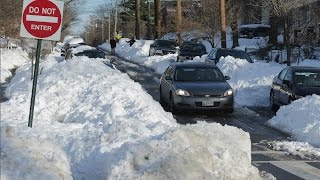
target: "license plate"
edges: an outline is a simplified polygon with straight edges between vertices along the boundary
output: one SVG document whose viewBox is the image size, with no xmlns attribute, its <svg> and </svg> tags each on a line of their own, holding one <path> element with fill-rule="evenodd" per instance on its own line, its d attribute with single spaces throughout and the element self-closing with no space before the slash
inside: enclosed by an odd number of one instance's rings
<svg viewBox="0 0 320 180">
<path fill-rule="evenodd" d="M 212 101 L 202 101 L 202 106 L 213 106 L 214 104 L 214 102 Z"/>
</svg>

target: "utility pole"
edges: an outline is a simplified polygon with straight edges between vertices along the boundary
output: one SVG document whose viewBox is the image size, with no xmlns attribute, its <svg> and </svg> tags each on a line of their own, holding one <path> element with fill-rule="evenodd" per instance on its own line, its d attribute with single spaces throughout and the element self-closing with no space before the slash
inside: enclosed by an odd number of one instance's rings
<svg viewBox="0 0 320 180">
<path fill-rule="evenodd" d="M 221 46 L 222 48 L 226 48 L 226 21 L 225 6 L 225 0 L 220 0 L 221 12 Z"/>
<path fill-rule="evenodd" d="M 102 42 L 105 42 L 105 38 L 104 35 L 105 37 L 104 30 L 104 20 L 105 22 L 104 16 L 101 23 L 102 28 L 101 26 L 102 36 Z"/>
<path fill-rule="evenodd" d="M 160 37 L 161 35 L 161 28 L 160 13 L 160 0 L 154 0 L 154 4 L 155 18 L 155 26 L 156 32 L 155 37 L 156 39 Z"/>
<path fill-rule="evenodd" d="M 147 33 L 148 31 L 147 38 L 150 39 L 151 39 L 151 24 L 150 20 L 151 14 L 151 8 L 149 0 L 147 1 L 148 5 L 148 29 Z"/>
<path fill-rule="evenodd" d="M 111 22 L 111 17 L 109 12 L 108 23 L 109 21 L 108 26 L 108 38 L 110 42 L 111 34 L 111 24 L 110 26 Z"/>
<path fill-rule="evenodd" d="M 135 0 L 135 14 L 136 24 L 135 33 L 136 39 L 140 39 L 139 34 L 140 36 L 140 0 Z"/>
<path fill-rule="evenodd" d="M 177 28 L 176 26 L 178 35 L 178 42 L 180 48 L 182 44 L 181 25 L 182 16 L 181 7 L 181 0 L 177 0 Z"/>
<path fill-rule="evenodd" d="M 114 36 L 118 35 L 117 34 L 117 20 L 118 8 L 118 4 L 117 6 L 118 2 L 117 4 L 118 0 L 116 0 L 115 7 L 115 17 L 114 30 Z"/>
</svg>

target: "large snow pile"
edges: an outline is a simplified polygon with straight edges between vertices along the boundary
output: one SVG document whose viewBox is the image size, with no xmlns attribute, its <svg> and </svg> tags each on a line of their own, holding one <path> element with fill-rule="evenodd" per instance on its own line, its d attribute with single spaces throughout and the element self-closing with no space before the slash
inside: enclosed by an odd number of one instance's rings
<svg viewBox="0 0 320 180">
<path fill-rule="evenodd" d="M 220 68 L 224 75 L 232 77 L 229 82 L 235 91 L 235 101 L 236 105 L 241 106 L 269 106 L 269 94 L 273 78 L 285 67 L 275 63 L 266 63 L 262 62 L 250 63 L 243 59 L 237 59 L 230 56 L 221 59 L 217 65 Z"/>
<path fill-rule="evenodd" d="M 38 79 L 36 103 L 32 130 L 27 127 L 31 89 L 31 81 L 25 78 L 29 73 L 27 66 L 22 66 L 12 80 L 6 92 L 10 99 L 1 105 L 1 132 L 11 131 L 15 133 L 6 133 L 5 141 L 1 141 L 1 148 L 9 155 L 15 154 L 13 159 L 1 156 L 5 161 L 24 165 L 15 167 L 24 169 L 13 169 L 14 165 L 10 164 L 1 167 L 1 176 L 9 178 L 24 179 L 25 170 L 40 166 L 39 173 L 33 172 L 27 175 L 29 179 L 36 179 L 43 177 L 47 179 L 66 178 L 71 174 L 74 179 L 136 179 L 140 177 L 164 179 L 224 179 L 259 179 L 258 170 L 251 165 L 250 138 L 248 133 L 234 127 L 203 123 L 187 126 L 179 126 L 170 113 L 164 111 L 158 102 L 154 101 L 151 96 L 146 93 L 139 84 L 134 82 L 126 75 L 105 65 L 100 60 L 83 57 L 77 57 L 68 61 L 57 63 L 56 58 L 51 54 L 45 62 L 41 63 L 43 69 Z M 21 173 L 13 175 L 16 171 Z"/>
<path fill-rule="evenodd" d="M 1 83 L 5 82 L 6 79 L 12 76 L 12 73 L 9 71 L 13 69 L 14 69 L 30 60 L 28 57 L 28 54 L 20 48 L 12 49 L 1 48 L 0 50 L 1 70 Z"/>
<path fill-rule="evenodd" d="M 292 134 L 293 138 L 297 139 L 299 141 L 307 142 L 313 145 L 320 147 L 320 110 L 319 112 L 320 106 L 320 96 L 316 95 L 311 95 L 313 96 L 308 96 L 292 102 L 291 104 L 286 106 L 282 106 L 277 113 L 275 117 L 268 121 L 268 124 L 274 127 L 282 130 L 291 134 Z"/>
<path fill-rule="evenodd" d="M 167 67 L 173 62 L 175 62 L 177 58 L 177 54 L 172 54 L 161 56 L 150 56 L 149 58 L 149 54 L 150 44 L 154 43 L 153 42 L 152 40 L 139 40 L 134 43 L 130 48 L 129 43 L 125 42 L 130 40 L 126 38 L 122 38 L 119 42 L 116 47 L 116 54 L 128 60 L 145 66 L 154 69 L 156 73 L 160 74 L 164 72 Z M 110 51 L 111 49 L 110 44 L 106 43 L 99 46 L 101 48 Z"/>
</svg>

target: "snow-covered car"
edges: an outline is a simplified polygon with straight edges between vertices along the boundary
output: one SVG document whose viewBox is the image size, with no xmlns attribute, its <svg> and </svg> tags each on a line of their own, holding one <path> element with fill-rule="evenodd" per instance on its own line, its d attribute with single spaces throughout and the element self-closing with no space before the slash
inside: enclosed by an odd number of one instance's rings
<svg viewBox="0 0 320 180">
<path fill-rule="evenodd" d="M 177 58 L 177 61 L 191 60 L 195 57 L 197 56 L 201 56 L 207 53 L 206 51 L 206 47 L 200 42 L 186 41 L 184 41 L 180 50 L 179 49 L 179 54 Z"/>
<path fill-rule="evenodd" d="M 150 45 L 149 56 L 160 55 L 173 54 L 177 53 L 179 45 L 174 41 L 168 40 L 164 40 L 160 39 L 159 40 L 155 40 L 153 44 Z"/>
<path fill-rule="evenodd" d="M 87 45 L 83 42 L 85 41 L 81 38 L 74 38 L 70 39 L 68 42 L 67 41 L 61 49 L 61 56 L 65 56 L 67 52 L 70 48 L 74 48 L 81 45 Z"/>
<path fill-rule="evenodd" d="M 174 63 L 170 65 L 162 75 L 160 81 L 160 103 L 164 105 L 167 104 L 171 112 L 175 113 L 180 110 L 222 110 L 228 113 L 232 113 L 234 108 L 234 103 L 233 90 L 226 80 L 231 78 L 227 76 L 224 76 L 217 66 L 211 63 L 195 62 L 189 62 L 185 63 Z"/>
<path fill-rule="evenodd" d="M 220 48 L 213 48 L 208 55 L 206 59 L 207 61 L 212 62 L 216 64 L 218 63 L 220 58 L 223 57 L 231 56 L 235 58 L 244 59 L 251 63 L 253 63 L 253 61 L 248 54 L 244 51 L 236 49 Z"/>
<path fill-rule="evenodd" d="M 320 68 L 313 67 L 294 66 L 288 67 L 283 69 L 273 80 L 270 93 L 270 104 L 271 108 L 275 111 L 282 105 L 286 105 L 299 98 L 314 94 L 320 95 Z"/>
<path fill-rule="evenodd" d="M 93 47 L 86 45 L 82 45 L 77 47 L 69 49 L 65 57 L 66 61 L 68 59 L 70 59 L 76 56 L 85 56 L 91 58 L 105 58 L 106 56 L 107 55 L 103 52 Z"/>
</svg>

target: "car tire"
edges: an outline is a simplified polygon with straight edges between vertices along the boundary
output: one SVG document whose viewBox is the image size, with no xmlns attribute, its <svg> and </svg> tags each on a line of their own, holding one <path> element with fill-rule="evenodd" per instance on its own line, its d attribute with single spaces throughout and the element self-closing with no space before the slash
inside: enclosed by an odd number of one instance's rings
<svg viewBox="0 0 320 180">
<path fill-rule="evenodd" d="M 273 90 L 270 94 L 270 98 L 269 98 L 271 110 L 274 112 L 278 112 L 277 111 L 279 108 L 279 106 L 275 104 L 274 99 L 274 95 Z"/>
<path fill-rule="evenodd" d="M 172 114 L 176 115 L 177 114 L 177 110 L 175 106 L 174 105 L 173 97 L 171 93 L 170 97 L 169 106 L 169 110 Z"/>
</svg>

